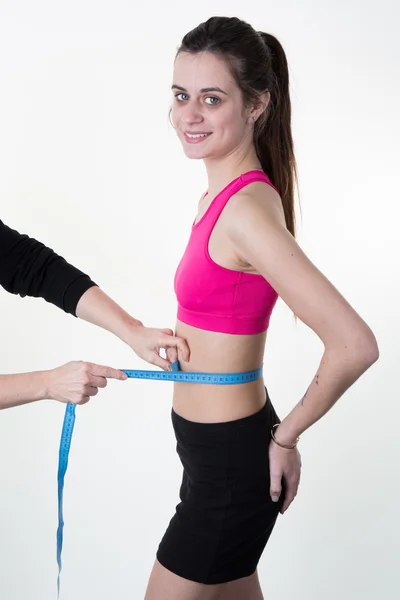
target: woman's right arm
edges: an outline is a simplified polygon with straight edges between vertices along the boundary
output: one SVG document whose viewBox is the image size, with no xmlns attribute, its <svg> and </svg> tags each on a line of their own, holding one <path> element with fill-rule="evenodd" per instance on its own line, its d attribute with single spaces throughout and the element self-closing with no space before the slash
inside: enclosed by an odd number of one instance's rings
<svg viewBox="0 0 400 600">
<path fill-rule="evenodd" d="M 81 404 L 87 403 L 91 396 L 95 396 L 100 388 L 106 387 L 108 378 L 123 380 L 128 379 L 124 372 L 108 367 L 81 361 L 73 361 L 51 370 L 17 374 L 0 375 L 0 410 L 34 402 L 45 399 L 51 399 L 66 403 Z"/>
</svg>

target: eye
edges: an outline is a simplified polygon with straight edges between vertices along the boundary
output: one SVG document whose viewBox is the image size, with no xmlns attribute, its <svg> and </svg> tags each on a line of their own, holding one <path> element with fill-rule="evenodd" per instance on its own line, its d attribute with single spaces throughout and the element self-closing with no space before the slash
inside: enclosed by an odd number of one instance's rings
<svg viewBox="0 0 400 600">
<path fill-rule="evenodd" d="M 213 105 L 218 105 L 216 104 L 220 103 L 220 99 L 216 97 L 208 97 L 207 96 L 206 101 L 208 100 L 215 101 L 217 102 L 211 102 L 208 104 Z"/>
<path fill-rule="evenodd" d="M 175 94 L 175 98 L 180 102 L 183 101 L 178 97 L 182 96 L 186 96 L 187 99 L 188 97 L 188 95 L 182 92 L 181 93 Z"/>
</svg>

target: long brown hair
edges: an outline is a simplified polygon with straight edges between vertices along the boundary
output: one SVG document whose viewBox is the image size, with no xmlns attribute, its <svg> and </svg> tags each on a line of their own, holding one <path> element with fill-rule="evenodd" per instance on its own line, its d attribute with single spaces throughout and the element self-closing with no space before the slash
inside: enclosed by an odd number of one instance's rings
<svg viewBox="0 0 400 600">
<path fill-rule="evenodd" d="M 257 154 L 263 169 L 279 192 L 283 206 L 287 228 L 294 237 L 295 233 L 294 189 L 298 182 L 291 127 L 291 104 L 289 90 L 289 76 L 286 55 L 279 41 L 270 34 L 256 31 L 251 25 L 235 17 L 212 17 L 185 35 L 177 51 L 177 55 L 181 52 L 195 53 L 207 51 L 216 55 L 227 63 L 234 79 L 242 92 L 245 105 L 259 101 L 260 94 L 270 90 L 270 100 L 267 108 L 255 123 L 254 134 L 254 143 Z"/>
</svg>

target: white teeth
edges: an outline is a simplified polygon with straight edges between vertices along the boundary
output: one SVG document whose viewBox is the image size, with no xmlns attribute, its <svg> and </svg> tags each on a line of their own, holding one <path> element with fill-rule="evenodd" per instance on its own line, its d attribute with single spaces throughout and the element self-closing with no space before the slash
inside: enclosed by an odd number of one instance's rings
<svg viewBox="0 0 400 600">
<path fill-rule="evenodd" d="M 205 137 L 209 134 L 187 134 L 189 133 L 186 134 L 189 138 L 194 139 L 204 137 Z"/>
</svg>

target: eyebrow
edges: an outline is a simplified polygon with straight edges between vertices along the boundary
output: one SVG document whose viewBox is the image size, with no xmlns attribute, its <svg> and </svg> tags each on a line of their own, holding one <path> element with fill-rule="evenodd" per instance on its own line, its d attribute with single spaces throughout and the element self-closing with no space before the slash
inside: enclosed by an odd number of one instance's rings
<svg viewBox="0 0 400 600">
<path fill-rule="evenodd" d="M 213 87 L 202 88 L 200 91 L 202 93 L 215 92 L 219 92 L 223 94 L 228 95 L 225 91 L 218 87 L 215 86 Z M 175 89 L 185 92 L 187 92 L 187 90 L 183 87 L 176 84 L 173 84 L 171 87 L 172 90 Z"/>
</svg>

